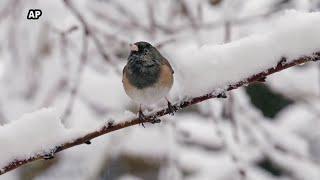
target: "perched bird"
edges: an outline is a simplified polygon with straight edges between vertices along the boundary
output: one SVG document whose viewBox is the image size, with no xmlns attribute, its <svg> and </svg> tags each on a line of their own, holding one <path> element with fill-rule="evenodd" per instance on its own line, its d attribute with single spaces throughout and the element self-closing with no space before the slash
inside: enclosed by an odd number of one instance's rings
<svg viewBox="0 0 320 180">
<path fill-rule="evenodd" d="M 169 110 L 172 115 L 176 111 L 169 101 L 166 96 L 170 90 L 173 84 L 174 80 L 173 76 L 174 72 L 170 64 L 167 59 L 163 57 L 157 49 L 150 44 L 146 42 L 137 42 L 130 45 L 130 52 L 127 63 L 123 70 L 123 77 L 122 81 L 126 94 L 135 102 L 139 104 L 139 111 L 138 116 L 140 120 L 144 120 L 145 116 L 142 111 L 141 105 L 153 104 L 163 98 L 167 100 Z"/>
</svg>

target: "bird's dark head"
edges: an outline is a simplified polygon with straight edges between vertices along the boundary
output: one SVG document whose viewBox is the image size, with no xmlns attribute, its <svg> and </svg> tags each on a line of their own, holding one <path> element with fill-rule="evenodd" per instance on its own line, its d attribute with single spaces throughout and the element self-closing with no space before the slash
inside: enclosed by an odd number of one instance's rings
<svg viewBox="0 0 320 180">
<path fill-rule="evenodd" d="M 146 53 L 154 48 L 150 43 L 141 41 L 139 42 L 137 42 L 133 44 L 130 44 L 130 47 L 131 53 L 136 54 L 142 54 Z"/>
<path fill-rule="evenodd" d="M 158 50 L 149 43 L 147 42 L 140 41 L 130 45 L 130 49 L 131 51 L 129 57 L 129 61 L 131 60 L 147 62 L 156 60 L 162 57 Z"/>
<path fill-rule="evenodd" d="M 129 81 L 135 86 L 140 89 L 146 87 L 148 87 L 157 82 L 158 79 L 160 74 L 160 67 L 161 61 L 163 57 L 161 55 L 157 50 L 157 49 L 150 44 L 146 42 L 137 42 L 135 43 L 130 45 L 131 52 L 128 58 L 128 63 L 126 67 L 126 69 L 128 76 Z"/>
</svg>

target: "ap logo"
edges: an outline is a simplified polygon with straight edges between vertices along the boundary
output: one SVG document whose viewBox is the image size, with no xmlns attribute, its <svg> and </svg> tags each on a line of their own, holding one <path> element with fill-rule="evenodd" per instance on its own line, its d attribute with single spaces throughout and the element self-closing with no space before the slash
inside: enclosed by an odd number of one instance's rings
<svg viewBox="0 0 320 180">
<path fill-rule="evenodd" d="M 27 18 L 28 19 L 40 19 L 38 18 L 42 15 L 42 11 L 39 9 L 31 9 L 28 11 Z"/>
</svg>

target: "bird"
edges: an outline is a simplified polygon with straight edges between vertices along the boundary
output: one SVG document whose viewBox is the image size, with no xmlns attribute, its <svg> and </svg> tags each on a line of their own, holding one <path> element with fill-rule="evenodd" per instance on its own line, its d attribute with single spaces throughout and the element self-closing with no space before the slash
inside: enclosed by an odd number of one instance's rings
<svg viewBox="0 0 320 180">
<path fill-rule="evenodd" d="M 177 110 L 171 103 L 168 99 L 167 96 L 169 92 L 172 87 L 174 80 L 174 71 L 168 60 L 164 57 L 161 54 L 157 49 L 148 42 L 141 41 L 130 45 L 130 55 L 129 53 L 127 64 L 124 66 L 123 71 L 122 81 L 124 89 L 126 93 L 135 103 L 139 104 L 138 118 L 142 121 L 146 119 L 146 117 L 143 113 L 141 106 L 144 105 L 154 104 L 164 98 L 167 102 L 169 113 L 173 115 L 176 110 Z M 156 121 L 160 121 L 159 119 L 155 119 Z"/>
</svg>

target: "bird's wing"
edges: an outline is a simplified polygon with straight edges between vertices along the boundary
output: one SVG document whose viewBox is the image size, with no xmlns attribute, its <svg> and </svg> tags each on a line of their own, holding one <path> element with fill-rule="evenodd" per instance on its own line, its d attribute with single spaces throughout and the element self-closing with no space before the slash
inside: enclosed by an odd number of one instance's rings
<svg viewBox="0 0 320 180">
<path fill-rule="evenodd" d="M 173 75 L 174 73 L 174 71 L 172 67 L 166 58 L 163 57 L 163 64 L 168 65 L 172 72 Z"/>
<path fill-rule="evenodd" d="M 122 81 L 123 83 L 123 78 L 124 78 L 127 67 L 127 65 L 125 65 L 122 72 Z"/>
</svg>

